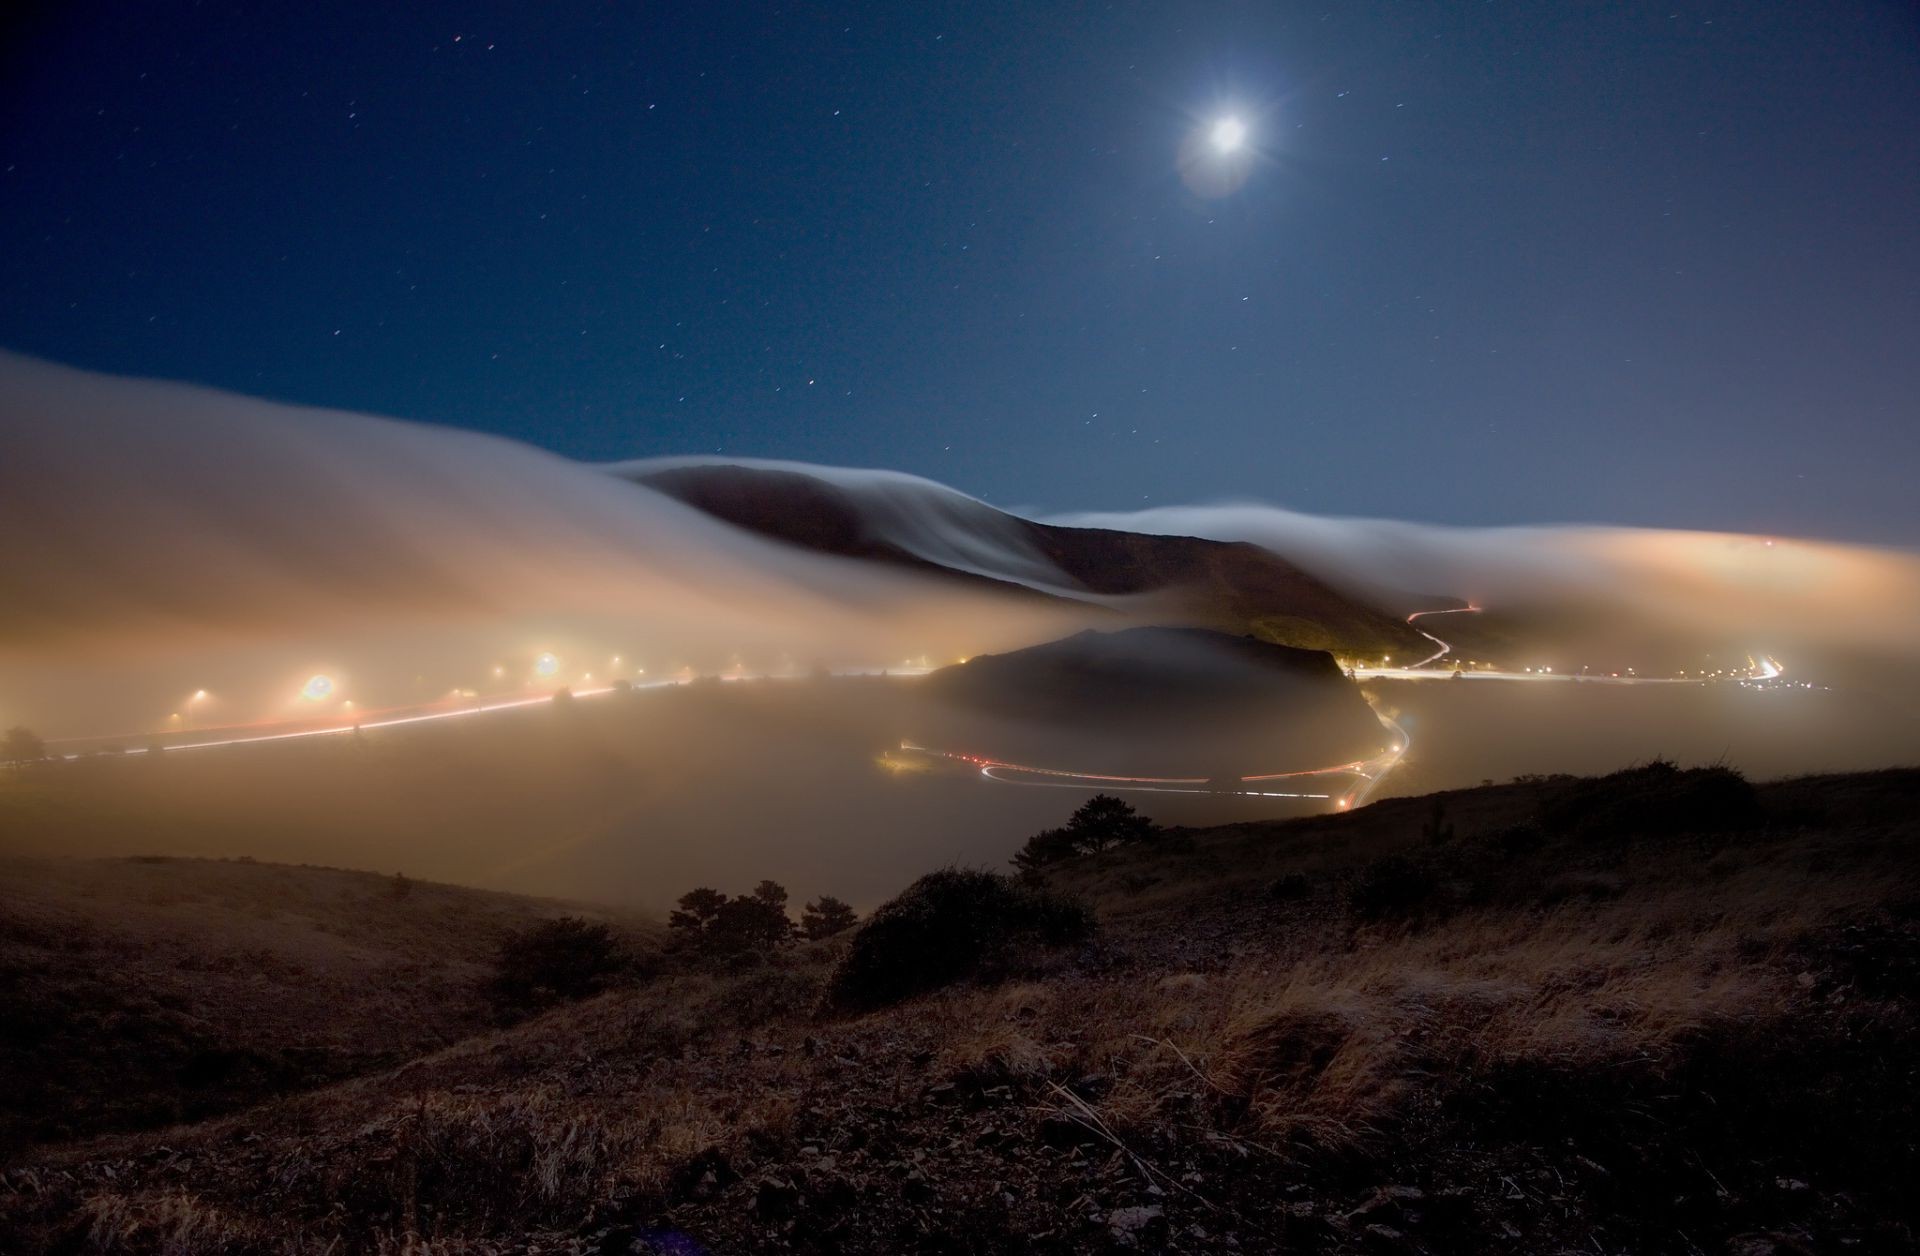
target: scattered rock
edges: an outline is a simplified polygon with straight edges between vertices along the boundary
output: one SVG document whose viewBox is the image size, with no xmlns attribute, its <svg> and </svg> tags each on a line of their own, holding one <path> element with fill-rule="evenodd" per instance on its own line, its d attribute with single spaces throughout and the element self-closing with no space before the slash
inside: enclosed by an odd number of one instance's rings
<svg viewBox="0 0 1920 1256">
<path fill-rule="evenodd" d="M 1164 1211 L 1160 1206 L 1146 1205 L 1117 1208 L 1107 1216 L 1108 1229 L 1118 1241 L 1129 1246 L 1164 1238 L 1168 1229 Z"/>
</svg>

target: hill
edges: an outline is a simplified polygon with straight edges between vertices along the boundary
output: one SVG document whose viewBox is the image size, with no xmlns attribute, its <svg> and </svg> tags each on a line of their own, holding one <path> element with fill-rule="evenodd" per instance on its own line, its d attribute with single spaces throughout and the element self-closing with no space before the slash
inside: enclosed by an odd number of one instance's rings
<svg viewBox="0 0 1920 1256">
<path fill-rule="evenodd" d="M 1728 771 L 1652 765 L 1594 780 L 1543 779 L 1377 804 L 1346 815 L 1176 833 L 1062 864 L 1050 884 L 1095 905 L 1094 939 L 1013 957 L 991 981 L 963 982 L 862 1015 L 824 1011 L 843 938 L 730 964 L 684 961 L 642 981 L 378 1074 L 185 1128 L 44 1148 L 0 1177 L 0 1245 L 15 1250 L 553 1252 L 1734 1252 L 1912 1249 L 1916 1236 L 1913 1063 L 1920 1037 L 1920 880 L 1914 865 L 1920 771 L 1749 784 Z"/>
<path fill-rule="evenodd" d="M 935 700 L 1000 721 L 978 732 L 973 748 L 1008 761 L 1053 766 L 1098 761 L 1123 774 L 1227 776 L 1334 764 L 1379 754 L 1386 734 L 1354 684 L 1347 680 L 1329 655 L 1202 629 L 1143 627 L 1108 633 L 1085 631 L 1069 638 L 1003 654 L 983 655 L 933 673 L 924 684 Z"/>
<path fill-rule="evenodd" d="M 1279 644 L 1368 654 L 1424 652 L 1424 640 L 1395 615 L 1339 592 L 1270 550 L 1250 543 L 1044 524 L 1021 518 L 933 482 L 898 473 L 809 467 L 794 464 L 672 459 L 619 464 L 614 473 L 677 499 L 723 522 L 803 550 L 922 571 L 973 583 L 987 582 L 1022 595 L 1102 602 L 1153 619 L 1248 633 Z"/>
<path fill-rule="evenodd" d="M 195 1120 L 261 1100 L 394 1065 L 472 1035 L 492 1022 L 480 989 L 504 936 L 567 912 L 616 919 L 631 937 L 650 938 L 658 927 L 593 908 L 354 871 L 236 861 L 141 857 L 97 860 L 0 859 L 0 1095 L 0 1157 L 26 1143 Z"/>
</svg>

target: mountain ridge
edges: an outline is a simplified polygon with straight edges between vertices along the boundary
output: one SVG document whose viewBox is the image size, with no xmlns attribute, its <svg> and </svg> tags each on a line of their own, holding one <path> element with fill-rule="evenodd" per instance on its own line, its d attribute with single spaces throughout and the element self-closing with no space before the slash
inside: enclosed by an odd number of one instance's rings
<svg viewBox="0 0 1920 1256">
<path fill-rule="evenodd" d="M 1369 655 L 1419 650 L 1423 639 L 1394 614 L 1335 589 L 1288 559 L 1254 543 L 1057 525 L 1030 520 L 928 480 L 893 472 L 848 470 L 752 460 L 662 459 L 613 464 L 609 473 L 667 496 L 739 529 L 803 550 L 999 587 L 1015 595 L 1089 602 L 1156 622 L 1174 622 L 1246 634 L 1277 644 Z"/>
</svg>

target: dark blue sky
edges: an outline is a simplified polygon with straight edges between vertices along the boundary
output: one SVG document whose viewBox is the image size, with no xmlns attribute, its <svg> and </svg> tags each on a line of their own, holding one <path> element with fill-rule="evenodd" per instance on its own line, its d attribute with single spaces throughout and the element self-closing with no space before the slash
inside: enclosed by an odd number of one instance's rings
<svg viewBox="0 0 1920 1256">
<path fill-rule="evenodd" d="M 4 31 L 0 114 L 0 345 L 87 367 L 186 379 L 279 398 L 473 426 L 588 459 L 715 451 L 901 468 L 1013 505 L 1101 508 L 1253 496 L 1308 510 L 1468 522 L 1600 519 L 1920 542 L 1920 27 L 1909 4 L 985 4 L 430 6 L 66 5 Z M 1259 156 L 1238 191 L 1203 199 L 1175 173 L 1182 141 L 1228 108 L 1248 118 Z"/>
</svg>

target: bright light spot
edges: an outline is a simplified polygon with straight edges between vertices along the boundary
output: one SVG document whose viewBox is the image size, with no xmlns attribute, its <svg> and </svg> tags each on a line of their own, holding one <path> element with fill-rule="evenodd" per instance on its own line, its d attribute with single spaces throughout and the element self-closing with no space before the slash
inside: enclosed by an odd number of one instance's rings
<svg viewBox="0 0 1920 1256">
<path fill-rule="evenodd" d="M 205 689 L 198 689 L 192 696 L 190 701 L 198 701 L 206 699 L 209 695 Z"/>
<path fill-rule="evenodd" d="M 324 700 L 331 695 L 334 689 L 334 680 L 323 674 L 316 674 L 308 679 L 301 691 L 301 695 L 304 699 L 317 702 Z"/>
<path fill-rule="evenodd" d="M 555 675 L 559 668 L 559 660 L 552 652 L 543 652 L 537 658 L 535 664 L 535 671 L 539 676 L 548 677 Z"/>
<path fill-rule="evenodd" d="M 1247 134 L 1246 125 L 1238 118 L 1230 115 L 1218 119 L 1211 128 L 1209 137 L 1212 144 L 1217 151 L 1224 154 L 1234 153 L 1244 145 Z"/>
</svg>

